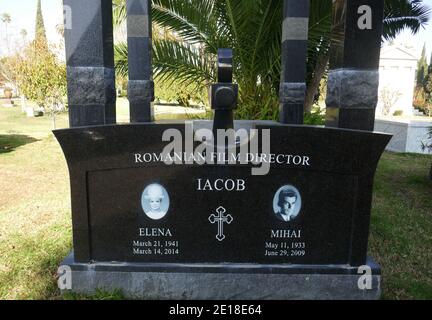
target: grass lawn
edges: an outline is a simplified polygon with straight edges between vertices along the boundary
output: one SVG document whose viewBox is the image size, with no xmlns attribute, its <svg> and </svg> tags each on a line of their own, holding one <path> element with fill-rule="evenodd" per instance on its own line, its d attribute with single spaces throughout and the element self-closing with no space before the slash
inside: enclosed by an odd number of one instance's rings
<svg viewBox="0 0 432 320">
<path fill-rule="evenodd" d="M 27 118 L 19 113 L 19 108 L 9 109 L 0 106 L 0 299 L 59 299 L 55 275 L 58 265 L 71 249 L 72 233 L 71 229 L 69 183 L 67 167 L 59 146 L 51 133 L 51 120 L 47 118 Z M 432 272 L 429 268 L 432 264 L 432 182 L 427 179 L 432 156 L 402 155 L 386 153 L 381 161 L 376 179 L 371 233 L 370 254 L 382 265 L 384 276 L 383 290 L 385 299 L 432 299 Z M 60 115 L 57 121 L 59 127 L 67 127 L 67 115 Z M 95 298 L 102 299 L 115 298 L 119 296 L 102 294 Z"/>
<path fill-rule="evenodd" d="M 432 160 L 432 156 L 424 156 L 408 154 L 403 155 L 386 153 L 380 163 L 375 182 L 371 234 L 370 253 L 383 266 L 384 288 L 385 299 L 404 299 L 408 298 L 423 299 L 432 299 L 432 230 L 432 181 L 427 179 Z"/>
</svg>

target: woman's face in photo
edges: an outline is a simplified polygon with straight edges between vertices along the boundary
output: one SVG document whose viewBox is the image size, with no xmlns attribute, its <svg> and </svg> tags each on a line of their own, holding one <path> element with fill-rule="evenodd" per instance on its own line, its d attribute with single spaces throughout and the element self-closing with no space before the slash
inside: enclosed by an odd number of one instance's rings
<svg viewBox="0 0 432 320">
<path fill-rule="evenodd" d="M 161 209 L 161 204 L 162 200 L 158 198 L 152 198 L 148 201 L 150 202 L 150 206 L 152 210 L 157 211 Z"/>
<path fill-rule="evenodd" d="M 296 200 L 297 200 L 296 197 L 285 197 L 284 208 L 283 208 L 286 214 L 290 214 L 294 211 Z"/>
</svg>

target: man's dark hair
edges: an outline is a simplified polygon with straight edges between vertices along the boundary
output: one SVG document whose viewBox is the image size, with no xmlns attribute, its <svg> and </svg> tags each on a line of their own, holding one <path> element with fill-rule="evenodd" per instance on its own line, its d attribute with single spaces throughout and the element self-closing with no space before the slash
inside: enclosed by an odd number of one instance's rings
<svg viewBox="0 0 432 320">
<path fill-rule="evenodd" d="M 278 205 L 282 210 L 285 202 L 285 198 L 296 198 L 296 201 L 298 197 L 297 195 L 294 191 L 290 190 L 284 190 L 280 192 L 279 197 Z"/>
</svg>

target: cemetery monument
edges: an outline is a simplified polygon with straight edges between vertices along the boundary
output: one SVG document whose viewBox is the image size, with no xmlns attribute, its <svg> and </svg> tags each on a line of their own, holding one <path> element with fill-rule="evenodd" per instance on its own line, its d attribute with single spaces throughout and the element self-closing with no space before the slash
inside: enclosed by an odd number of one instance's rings
<svg viewBox="0 0 432 320">
<path fill-rule="evenodd" d="M 112 0 L 63 0 L 71 15 L 71 27 L 66 30 L 66 41 L 70 129 L 55 131 L 69 166 L 71 186 L 74 253 L 65 259 L 60 269 L 70 276 L 70 286 L 63 289 L 86 294 L 94 293 L 97 288 L 108 292 L 119 288 L 127 297 L 150 299 L 376 299 L 380 298 L 381 268 L 367 255 L 374 174 L 379 160 L 391 136 L 373 132 L 378 93 L 378 67 L 382 32 L 383 0 L 333 0 L 334 12 L 333 40 L 327 100 L 327 123 L 325 127 L 303 126 L 303 113 L 308 33 L 309 0 L 284 0 L 280 104 L 280 121 L 234 121 L 239 88 L 233 81 L 233 51 L 221 48 L 218 55 L 218 82 L 210 87 L 210 102 L 215 114 L 213 121 L 153 122 L 152 110 L 153 101 L 151 8 L 149 0 L 127 0 L 127 27 L 128 31 L 130 124 L 116 125 Z"/>
</svg>

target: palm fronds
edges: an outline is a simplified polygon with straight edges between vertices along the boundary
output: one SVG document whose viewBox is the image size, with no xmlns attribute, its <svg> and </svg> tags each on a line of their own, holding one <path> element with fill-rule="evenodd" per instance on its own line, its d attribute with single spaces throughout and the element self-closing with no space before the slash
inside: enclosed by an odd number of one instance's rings
<svg viewBox="0 0 432 320">
<path fill-rule="evenodd" d="M 418 33 L 420 29 L 428 23 L 431 13 L 431 9 L 424 4 L 424 1 L 420 0 L 387 0 L 385 3 L 384 30 L 384 35 L 385 40 L 390 40 L 395 38 L 399 33 L 405 29 L 409 30 L 414 34 Z"/>
<path fill-rule="evenodd" d="M 273 118 L 278 109 L 277 94 L 280 78 L 282 15 L 283 0 L 153 0 L 152 12 L 154 24 L 174 35 L 175 39 L 153 41 L 155 76 L 166 81 L 173 81 L 187 84 L 196 83 L 199 87 L 215 81 L 215 61 L 218 48 L 233 48 L 235 55 L 235 64 L 234 77 L 240 88 L 240 103 L 247 106 L 240 106 L 240 113 L 252 117 L 263 117 L 262 110 L 266 105 L 266 116 Z M 322 56 L 327 56 L 331 37 L 332 0 L 311 0 L 311 7 L 309 31 L 308 63 L 308 81 L 318 76 L 314 73 L 318 64 L 322 64 Z M 414 34 L 428 22 L 430 11 L 421 0 L 385 0 L 384 39 L 394 38 L 402 29 L 409 28 Z M 127 74 L 127 49 L 124 44 L 116 47 L 116 63 L 118 71 L 123 75 Z M 115 0 L 114 9 L 114 21 L 119 22 L 124 21 L 126 15 L 125 8 L 125 0 Z"/>
</svg>

